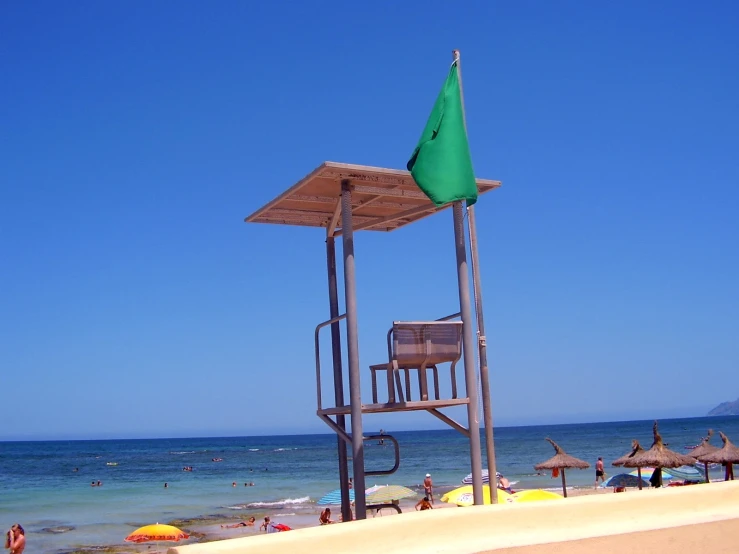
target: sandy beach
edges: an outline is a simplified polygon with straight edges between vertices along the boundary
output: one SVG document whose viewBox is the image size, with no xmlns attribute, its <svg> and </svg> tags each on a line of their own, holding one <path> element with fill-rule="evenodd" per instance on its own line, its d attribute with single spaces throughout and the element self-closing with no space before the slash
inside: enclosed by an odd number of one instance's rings
<svg viewBox="0 0 739 554">
<path fill-rule="evenodd" d="M 629 492 L 621 494 L 582 489 L 564 501 L 507 504 L 404 514 L 400 516 L 378 517 L 346 524 L 301 529 L 291 532 L 173 547 L 167 551 L 171 554 L 224 554 L 301 551 L 309 541 L 314 551 L 363 553 L 422 551 L 440 553 L 462 553 L 494 552 L 524 554 L 537 554 L 546 552 L 581 553 L 596 551 L 608 554 L 632 549 L 681 554 L 709 548 L 714 552 L 736 551 L 733 546 L 725 546 L 720 539 L 739 531 L 739 482 L 722 483 Z"/>
<path fill-rule="evenodd" d="M 241 519 L 219 522 L 210 522 L 204 525 L 195 524 L 188 527 L 192 532 L 201 537 L 203 542 L 253 536 L 260 536 L 259 526 L 262 520 L 257 520 L 253 527 L 224 528 L 220 526 L 234 524 Z M 270 515 L 273 522 L 282 522 L 287 523 L 294 529 L 304 529 L 319 526 L 318 518 L 323 507 L 316 506 L 313 514 L 290 515 L 282 518 L 280 513 Z M 387 508 L 376 513 L 368 514 L 368 519 L 392 517 L 400 515 L 406 515 L 415 511 L 415 505 L 418 499 L 405 499 L 398 502 L 403 513 L 399 514 L 395 511 Z M 584 487 L 580 488 L 568 488 L 569 497 L 589 496 L 594 495 L 612 494 L 611 488 L 599 488 Z M 434 509 L 457 509 L 456 505 L 442 502 L 438 499 L 451 488 L 447 487 L 437 491 Z M 340 506 L 329 506 L 332 510 L 332 518 L 338 518 L 340 511 Z M 561 490 L 553 488 L 556 493 L 561 494 Z"/>
<path fill-rule="evenodd" d="M 620 554 L 624 552 L 644 552 L 680 554 L 691 554 L 709 552 L 716 554 L 728 554 L 737 552 L 737 546 L 727 537 L 735 537 L 739 532 L 739 518 L 672 528 L 614 535 L 555 543 L 499 549 L 486 551 L 501 554 L 588 554 L 596 552 L 603 554 Z"/>
</svg>

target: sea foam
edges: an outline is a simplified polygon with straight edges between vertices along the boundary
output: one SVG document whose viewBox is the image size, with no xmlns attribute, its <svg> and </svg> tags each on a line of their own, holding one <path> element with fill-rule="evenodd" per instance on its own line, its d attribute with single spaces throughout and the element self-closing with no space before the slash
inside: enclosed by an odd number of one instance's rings
<svg viewBox="0 0 739 554">
<path fill-rule="evenodd" d="M 250 508 L 279 506 L 309 503 L 310 499 L 309 495 L 304 497 L 296 498 L 289 498 L 271 502 L 255 502 L 247 504 L 246 507 Z"/>
</svg>

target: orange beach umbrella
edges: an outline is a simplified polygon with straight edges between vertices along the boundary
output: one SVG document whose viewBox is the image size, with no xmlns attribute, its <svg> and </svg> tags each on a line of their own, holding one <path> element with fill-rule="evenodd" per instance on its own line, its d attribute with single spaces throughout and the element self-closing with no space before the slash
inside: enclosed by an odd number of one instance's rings
<svg viewBox="0 0 739 554">
<path fill-rule="evenodd" d="M 125 538 L 126 542 L 140 543 L 147 542 L 158 542 L 162 541 L 177 542 L 181 540 L 191 538 L 188 534 L 176 527 L 169 525 L 156 523 L 158 524 L 146 525 L 134 531 Z"/>
</svg>

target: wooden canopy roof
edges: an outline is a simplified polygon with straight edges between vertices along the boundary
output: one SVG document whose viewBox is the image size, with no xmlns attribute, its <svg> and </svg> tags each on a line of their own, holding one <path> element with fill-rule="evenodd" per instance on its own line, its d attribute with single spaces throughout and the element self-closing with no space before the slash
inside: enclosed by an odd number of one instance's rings
<svg viewBox="0 0 739 554">
<path fill-rule="evenodd" d="M 442 210 L 449 206 L 436 207 L 418 187 L 408 171 L 330 162 L 325 162 L 312 172 L 279 196 L 246 218 L 246 222 L 325 227 L 329 236 L 340 234 L 341 198 L 341 181 L 350 180 L 352 187 L 353 230 L 391 231 Z M 483 194 L 500 186 L 500 181 L 477 179 L 478 193 Z"/>
</svg>

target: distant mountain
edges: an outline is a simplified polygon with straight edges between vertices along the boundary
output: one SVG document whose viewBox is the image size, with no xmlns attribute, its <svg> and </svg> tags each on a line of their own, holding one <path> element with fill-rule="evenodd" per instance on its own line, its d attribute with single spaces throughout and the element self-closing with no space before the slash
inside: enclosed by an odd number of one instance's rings
<svg viewBox="0 0 739 554">
<path fill-rule="evenodd" d="M 708 412 L 707 416 L 728 416 L 739 415 L 739 398 L 735 401 L 731 402 L 726 402 L 722 403 L 715 408 Z"/>
</svg>

